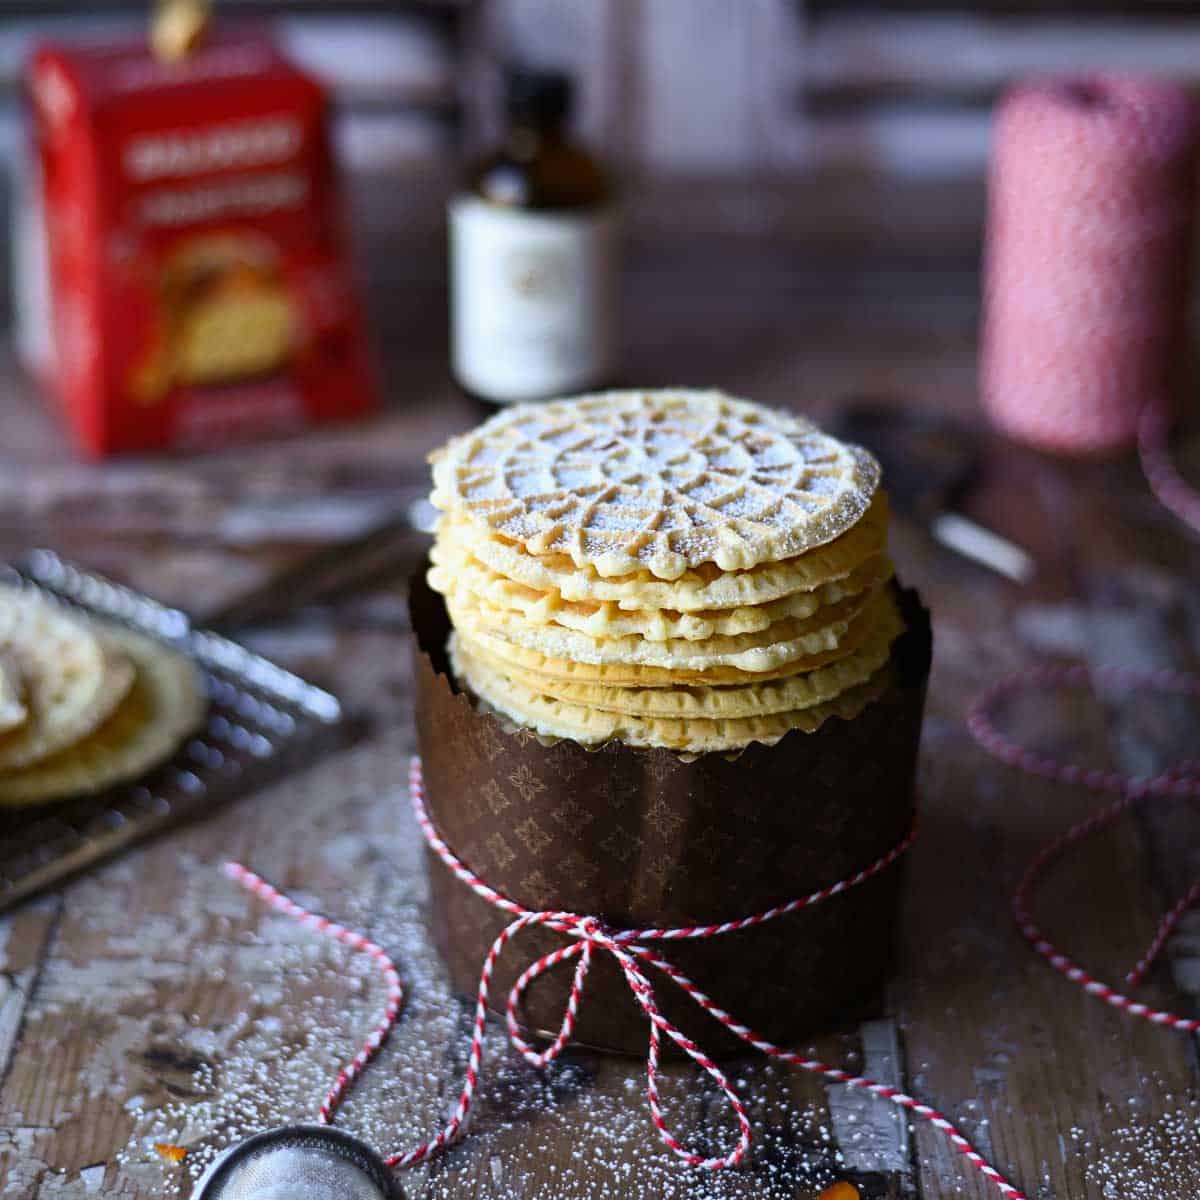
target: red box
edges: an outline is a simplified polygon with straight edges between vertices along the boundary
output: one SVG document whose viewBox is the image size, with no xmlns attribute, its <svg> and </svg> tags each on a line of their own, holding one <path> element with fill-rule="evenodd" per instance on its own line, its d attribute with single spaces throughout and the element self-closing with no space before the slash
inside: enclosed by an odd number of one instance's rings
<svg viewBox="0 0 1200 1200">
<path fill-rule="evenodd" d="M 182 63 L 159 63 L 144 40 L 104 46 L 43 45 L 28 64 L 36 146 L 34 214 L 44 225 L 46 287 L 27 288 L 29 305 L 45 292 L 46 360 L 33 365 L 63 404 L 80 447 L 94 455 L 165 448 L 195 449 L 359 414 L 375 406 L 378 387 L 348 249 L 330 141 L 327 97 L 321 86 L 287 60 L 267 36 L 257 32 L 216 35 Z"/>
</svg>

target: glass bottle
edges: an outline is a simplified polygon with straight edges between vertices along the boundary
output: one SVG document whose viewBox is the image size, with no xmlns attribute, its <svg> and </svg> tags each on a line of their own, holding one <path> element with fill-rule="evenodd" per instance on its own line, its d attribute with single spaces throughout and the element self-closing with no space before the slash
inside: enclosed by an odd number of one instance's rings
<svg viewBox="0 0 1200 1200">
<path fill-rule="evenodd" d="M 451 358 L 454 377 L 466 393 L 493 404 L 540 400 L 595 388 L 611 382 L 615 367 L 616 234 L 610 181 L 594 159 L 570 139 L 566 127 L 571 105 L 570 78 L 556 71 L 513 69 L 507 78 L 507 127 L 500 145 L 472 168 L 450 207 Z"/>
</svg>

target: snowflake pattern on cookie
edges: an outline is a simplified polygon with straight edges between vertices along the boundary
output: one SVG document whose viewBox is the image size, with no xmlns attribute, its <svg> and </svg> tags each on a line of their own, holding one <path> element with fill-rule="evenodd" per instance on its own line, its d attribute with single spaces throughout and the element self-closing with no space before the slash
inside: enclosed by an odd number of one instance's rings
<svg viewBox="0 0 1200 1200">
<path fill-rule="evenodd" d="M 728 572 L 805 553 L 838 537 L 864 514 L 879 483 L 879 465 L 867 451 L 827 436 L 809 421 L 710 391 L 609 392 L 537 406 L 515 406 L 450 442 L 434 455 L 434 503 L 445 511 L 463 514 L 539 555 L 560 553 L 608 578 L 647 569 L 658 578 L 674 580 L 690 569 L 709 562 Z"/>
</svg>

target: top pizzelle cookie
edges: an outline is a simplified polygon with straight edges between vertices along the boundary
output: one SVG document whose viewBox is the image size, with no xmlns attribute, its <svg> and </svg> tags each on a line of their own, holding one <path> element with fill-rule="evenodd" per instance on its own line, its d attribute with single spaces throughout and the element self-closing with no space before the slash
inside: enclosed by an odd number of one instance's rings
<svg viewBox="0 0 1200 1200">
<path fill-rule="evenodd" d="M 710 562 L 729 572 L 802 554 L 839 536 L 863 516 L 879 483 L 880 466 L 867 451 L 829 437 L 803 418 L 771 410 L 712 391 L 666 390 L 601 393 L 542 405 L 514 406 L 447 444 L 432 456 L 435 506 L 465 516 L 517 542 L 536 555 L 560 553 L 608 578 L 647 569 L 660 579 L 675 580 L 687 570 Z"/>
</svg>

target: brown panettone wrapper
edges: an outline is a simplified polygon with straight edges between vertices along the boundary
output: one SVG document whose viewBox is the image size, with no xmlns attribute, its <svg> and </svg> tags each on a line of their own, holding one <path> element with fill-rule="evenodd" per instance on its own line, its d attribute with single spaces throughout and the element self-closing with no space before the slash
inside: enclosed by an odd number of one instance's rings
<svg viewBox="0 0 1200 1200">
<path fill-rule="evenodd" d="M 410 591 L 418 730 L 429 810 L 439 831 L 463 861 L 494 887 L 526 907 L 594 915 L 611 927 L 669 927 L 729 921 L 805 895 L 865 868 L 903 839 L 914 821 L 914 778 L 932 645 L 929 615 L 914 591 L 896 590 L 908 629 L 894 646 L 892 683 L 853 720 L 830 718 L 813 733 L 794 731 L 772 746 L 753 744 L 734 757 L 712 752 L 685 762 L 676 752 L 633 748 L 614 742 L 591 750 L 567 739 L 546 745 L 531 732 L 510 732 L 492 715 L 478 711 L 452 681 L 444 649 L 450 625 L 441 597 L 430 590 L 421 571 Z M 779 1044 L 852 1019 L 876 1003 L 889 967 L 903 860 L 871 880 L 823 903 L 745 931 L 704 940 L 651 944 L 735 1018 Z M 456 987 L 473 996 L 487 949 L 511 917 L 474 894 L 430 852 L 431 932 Z M 594 956 L 575 1032 L 579 1044 L 644 1054 L 648 1023 L 611 955 Z M 658 972 L 647 969 L 662 1012 L 711 1054 L 733 1054 L 747 1048 Z M 540 927 L 523 930 L 503 954 L 494 974 L 490 1003 L 502 1011 L 508 990 L 523 968 L 570 939 Z M 572 959 L 535 981 L 527 992 L 523 1019 L 533 1031 L 559 1030 L 573 973 Z"/>
</svg>

